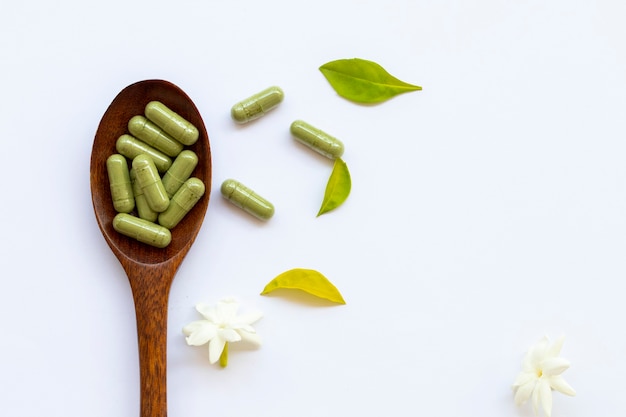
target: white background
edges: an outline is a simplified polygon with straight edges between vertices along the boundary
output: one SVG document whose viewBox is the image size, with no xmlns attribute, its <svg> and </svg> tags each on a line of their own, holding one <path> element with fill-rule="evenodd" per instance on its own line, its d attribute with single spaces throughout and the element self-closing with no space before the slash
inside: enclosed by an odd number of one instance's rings
<svg viewBox="0 0 626 417">
<path fill-rule="evenodd" d="M 532 0 L 428 1 L 319 0 L 305 3 L 282 1 L 23 1 L 4 2 L 0 16 L 2 166 L 0 332 L 0 414 L 15 417 L 45 416 L 136 417 L 139 413 L 137 352 L 133 305 L 126 276 L 98 230 L 91 203 L 88 168 L 93 138 L 103 112 L 121 89 L 138 80 L 160 78 L 176 83 L 194 100 L 205 121 L 213 154 L 213 182 L 208 212 L 197 240 L 180 268 L 171 291 L 168 342 L 168 401 L 170 417 L 405 415 L 531 417 L 531 406 L 515 407 L 511 387 L 526 349 L 546 335 L 553 339 L 566 334 L 562 355 L 573 363 L 564 377 L 578 392 L 574 398 L 555 393 L 553 417 L 622 416 L 626 413 L 626 334 L 623 280 L 626 274 L 626 54 L 625 3 L 621 1 Z M 199 301 L 214 303 L 223 296 L 235 296 L 244 311 L 261 310 L 265 317 L 255 325 L 265 344 L 258 350 L 232 349 L 228 368 L 208 364 L 206 349 L 186 345 L 180 328 L 199 317 L 193 307 Z M 398 78 L 425 88 L 374 106 L 359 106 L 337 96 L 317 68 L 330 60 L 354 57 L 376 61 Z M 287 129 L 294 119 L 303 119 L 343 140 L 353 181 L 353 192 L 342 208 L 316 219 L 332 163 L 294 142 Z M 305 297 L 259 296 L 264 285 L 281 272 L 296 267 L 318 269 L 338 287 L 348 304 L 334 307 Z M 262 224 L 226 202 L 219 194 L 220 182 L 233 176 L 274 202 L 276 216 Z M 240 128 L 230 120 L 230 106 L 269 85 L 280 85 L 287 95 L 280 107 L 258 121 Z"/>
</svg>

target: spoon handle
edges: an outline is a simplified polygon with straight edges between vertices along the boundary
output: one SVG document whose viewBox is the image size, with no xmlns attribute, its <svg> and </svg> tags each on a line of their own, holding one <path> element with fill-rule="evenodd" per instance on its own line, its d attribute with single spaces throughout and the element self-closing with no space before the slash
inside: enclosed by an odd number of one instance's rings
<svg viewBox="0 0 626 417">
<path fill-rule="evenodd" d="M 147 265 L 135 265 L 127 270 L 127 274 L 131 283 L 136 315 L 140 372 L 140 417 L 167 417 L 167 386 L 166 382 L 167 346 L 167 315 L 169 291 L 176 268 L 169 268 L 162 265 L 158 267 Z"/>
</svg>

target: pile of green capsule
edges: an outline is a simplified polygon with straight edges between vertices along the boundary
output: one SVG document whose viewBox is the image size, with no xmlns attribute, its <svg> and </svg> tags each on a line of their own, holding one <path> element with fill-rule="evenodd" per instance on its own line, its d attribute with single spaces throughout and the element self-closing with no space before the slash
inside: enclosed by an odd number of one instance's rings
<svg viewBox="0 0 626 417">
<path fill-rule="evenodd" d="M 198 157 L 194 152 L 183 147 L 192 145 L 198 140 L 199 132 L 192 124 L 160 102 L 152 101 L 145 106 L 145 115 L 136 115 L 128 121 L 128 134 L 121 135 L 116 142 L 117 153 L 110 156 L 106 162 L 113 206 L 118 213 L 113 220 L 113 226 L 116 231 L 143 243 L 160 248 L 168 246 L 172 240 L 170 230 L 176 226 L 201 198 L 205 192 L 205 184 L 199 179 L 191 176 L 198 163 Z"/>
</svg>

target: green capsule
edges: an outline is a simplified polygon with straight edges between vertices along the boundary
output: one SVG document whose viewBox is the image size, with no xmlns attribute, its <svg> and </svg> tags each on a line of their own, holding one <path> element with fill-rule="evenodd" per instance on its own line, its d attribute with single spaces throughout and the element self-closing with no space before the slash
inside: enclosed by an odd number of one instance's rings
<svg viewBox="0 0 626 417">
<path fill-rule="evenodd" d="M 183 150 L 183 144 L 174 139 L 159 127 L 141 115 L 138 115 L 131 118 L 128 124 L 129 131 L 133 136 L 158 150 L 171 157 L 175 157 Z"/>
<path fill-rule="evenodd" d="M 134 172 L 135 170 L 136 179 L 150 207 L 153 210 L 160 213 L 166 210 L 169 204 L 169 199 L 159 176 L 153 160 L 147 155 L 142 154 L 134 158 L 132 165 Z"/>
<path fill-rule="evenodd" d="M 113 220 L 113 227 L 117 232 L 143 243 L 160 248 L 168 246 L 171 241 L 171 232 L 166 228 L 146 220 L 124 213 L 118 213 Z"/>
<path fill-rule="evenodd" d="M 339 158 L 343 155 L 344 149 L 343 143 L 337 139 L 301 120 L 295 120 L 290 127 L 290 131 L 299 142 L 328 158 L 333 159 Z"/>
<path fill-rule="evenodd" d="M 156 222 L 158 217 L 158 213 L 151 208 L 147 201 L 143 191 L 140 186 L 136 178 L 135 170 L 131 168 L 130 173 L 130 178 L 133 189 L 134 196 L 135 200 L 135 204 L 137 209 L 137 213 L 140 218 L 153 222 Z"/>
<path fill-rule="evenodd" d="M 162 178 L 162 181 L 169 198 L 171 198 L 187 179 L 190 177 L 198 162 L 198 157 L 192 150 L 183 150 L 176 158 L 169 169 L 167 171 Z"/>
<path fill-rule="evenodd" d="M 284 92 L 278 87 L 274 86 L 266 89 L 246 99 L 235 104 L 231 110 L 231 117 L 238 123 L 243 124 L 261 117 L 274 108 L 284 99 Z"/>
<path fill-rule="evenodd" d="M 132 160 L 139 155 L 144 154 L 149 156 L 153 161 L 159 172 L 165 172 L 172 165 L 172 160 L 166 155 L 147 144 L 139 140 L 128 134 L 124 134 L 117 139 L 116 146 L 117 151 L 121 154 Z"/>
<path fill-rule="evenodd" d="M 257 194 L 252 190 L 237 181 L 232 179 L 228 179 L 221 184 L 221 194 L 233 204 L 261 220 L 268 220 L 274 215 L 274 206 L 268 201 Z"/>
<path fill-rule="evenodd" d="M 199 131 L 194 125 L 170 109 L 162 103 L 157 101 L 152 101 L 146 105 L 145 110 L 146 117 L 170 135 L 181 143 L 188 146 L 194 144 L 197 140 L 199 136 Z"/>
<path fill-rule="evenodd" d="M 117 212 L 130 213 L 135 206 L 135 201 L 133 196 L 133 192 L 130 179 L 128 165 L 125 157 L 118 154 L 114 154 L 107 159 L 106 164 L 110 186 L 111 194 L 114 207 Z"/>
<path fill-rule="evenodd" d="M 168 207 L 167 210 L 159 214 L 158 219 L 159 224 L 169 229 L 174 228 L 193 207 L 205 193 L 205 185 L 199 178 L 189 178 L 179 189 L 172 198 Z"/>
</svg>

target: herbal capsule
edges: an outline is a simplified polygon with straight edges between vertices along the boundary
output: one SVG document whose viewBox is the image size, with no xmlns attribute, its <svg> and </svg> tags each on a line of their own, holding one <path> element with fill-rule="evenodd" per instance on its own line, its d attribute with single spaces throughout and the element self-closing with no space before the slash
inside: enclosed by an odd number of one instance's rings
<svg viewBox="0 0 626 417">
<path fill-rule="evenodd" d="M 125 134 L 119 137 L 116 143 L 116 148 L 119 153 L 130 159 L 133 159 L 139 155 L 144 154 L 149 156 L 153 161 L 159 172 L 165 172 L 171 166 L 172 162 L 168 156 L 130 135 Z"/>
<path fill-rule="evenodd" d="M 129 213 L 133 210 L 135 203 L 129 173 L 128 165 L 125 157 L 118 154 L 114 154 L 107 159 L 106 164 L 110 186 L 111 194 L 114 207 L 117 212 Z"/>
<path fill-rule="evenodd" d="M 159 248 L 163 248 L 169 245 L 171 241 L 171 232 L 166 228 L 146 220 L 124 213 L 118 213 L 113 220 L 113 226 L 116 231 L 126 236 L 133 238 L 138 241 Z"/>
<path fill-rule="evenodd" d="M 203 182 L 197 178 L 189 178 L 180 188 L 172 198 L 168 207 L 167 210 L 159 214 L 158 219 L 159 224 L 169 229 L 174 228 L 193 207 L 205 193 L 205 187 Z"/>
<path fill-rule="evenodd" d="M 130 178 L 133 189 L 134 196 L 135 200 L 135 204 L 137 209 L 137 213 L 140 218 L 153 222 L 156 222 L 158 217 L 158 213 L 150 208 L 142 189 L 136 179 L 136 175 L 134 169 L 130 169 Z"/>
<path fill-rule="evenodd" d="M 198 157 L 192 150 L 183 150 L 176 158 L 172 164 L 172 165 L 163 176 L 162 181 L 169 198 L 171 198 L 187 179 L 188 179 L 198 163 Z"/>
<path fill-rule="evenodd" d="M 137 138 L 167 155 L 171 157 L 177 156 L 183 150 L 183 145 L 165 132 L 159 127 L 141 115 L 133 116 L 128 123 L 128 128 L 130 133 Z"/>
<path fill-rule="evenodd" d="M 221 194 L 233 204 L 261 220 L 268 220 L 274 215 L 274 206 L 268 201 L 257 194 L 252 190 L 237 181 L 232 179 L 228 179 L 221 184 Z"/>
<path fill-rule="evenodd" d="M 284 99 L 284 93 L 279 87 L 273 86 L 262 91 L 234 105 L 231 110 L 231 117 L 238 123 L 243 124 L 261 117 L 278 105 Z"/>
<path fill-rule="evenodd" d="M 299 142 L 330 159 L 340 158 L 343 154 L 344 150 L 344 146 L 342 142 L 337 139 L 301 120 L 297 120 L 292 123 L 290 127 L 291 132 Z"/>
<path fill-rule="evenodd" d="M 195 143 L 199 136 L 198 130 L 195 126 L 159 101 L 152 101 L 146 105 L 145 110 L 146 117 L 178 141 L 185 145 L 191 145 Z"/>
<path fill-rule="evenodd" d="M 169 199 L 161 181 L 154 163 L 150 157 L 146 155 L 138 155 L 133 161 L 132 166 L 135 172 L 136 179 L 150 207 L 153 210 L 160 213 L 166 210 L 169 204 Z"/>
</svg>

